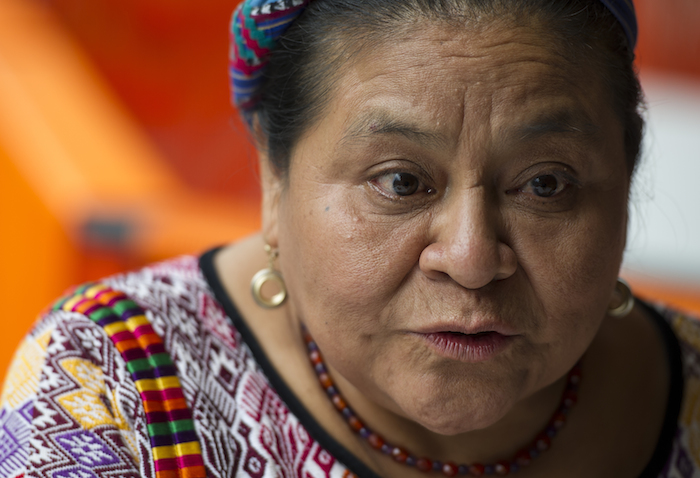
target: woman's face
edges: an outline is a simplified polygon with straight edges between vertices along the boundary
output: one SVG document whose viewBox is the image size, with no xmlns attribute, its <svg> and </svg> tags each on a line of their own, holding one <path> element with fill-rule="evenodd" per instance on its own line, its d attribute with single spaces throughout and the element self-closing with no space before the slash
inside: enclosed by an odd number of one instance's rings
<svg viewBox="0 0 700 478">
<path fill-rule="evenodd" d="M 279 265 L 288 286 L 290 318 L 305 323 L 334 373 L 368 401 L 443 435 L 487 427 L 500 419 L 519 402 L 554 383 L 576 363 L 593 340 L 604 318 L 619 268 L 625 241 L 628 176 L 625 164 L 622 127 L 593 68 L 577 68 L 551 49 L 537 31 L 494 24 L 476 31 L 426 23 L 421 29 L 361 54 L 345 67 L 323 118 L 304 135 L 293 152 L 288 178 L 267 180 L 265 219 L 266 240 L 280 249 Z"/>
</svg>

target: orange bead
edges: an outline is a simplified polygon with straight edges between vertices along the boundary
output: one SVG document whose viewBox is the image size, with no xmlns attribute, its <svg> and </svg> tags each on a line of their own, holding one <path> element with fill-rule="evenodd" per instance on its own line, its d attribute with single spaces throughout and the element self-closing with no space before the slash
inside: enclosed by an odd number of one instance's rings
<svg viewBox="0 0 700 478">
<path fill-rule="evenodd" d="M 348 422 L 350 426 L 354 431 L 359 432 L 359 430 L 363 428 L 363 424 L 362 423 L 358 418 L 354 416 L 350 416 L 348 419 Z"/>
<path fill-rule="evenodd" d="M 318 375 L 319 380 L 324 389 L 333 386 L 333 384 L 332 380 L 328 374 L 326 373 L 322 373 Z"/>
<path fill-rule="evenodd" d="M 322 363 L 322 358 L 320 354 L 317 350 L 313 350 L 309 355 L 311 362 L 315 365 Z"/>
<path fill-rule="evenodd" d="M 384 443 L 383 439 L 379 436 L 373 433 L 366 438 L 371 446 L 376 449 L 381 449 L 384 444 Z"/>
<path fill-rule="evenodd" d="M 333 395 L 332 400 L 333 403 L 336 408 L 340 411 L 341 411 L 347 407 L 346 403 L 341 396 L 336 394 L 337 395 Z"/>
</svg>

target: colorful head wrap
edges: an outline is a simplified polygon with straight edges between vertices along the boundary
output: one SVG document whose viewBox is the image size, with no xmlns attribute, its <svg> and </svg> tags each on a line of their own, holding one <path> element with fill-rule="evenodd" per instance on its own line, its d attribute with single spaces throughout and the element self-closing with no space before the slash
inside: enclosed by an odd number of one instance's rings
<svg viewBox="0 0 700 478">
<path fill-rule="evenodd" d="M 250 113 L 258 101 L 263 80 L 263 70 L 267 63 L 270 51 L 275 48 L 278 39 L 303 11 L 306 6 L 311 0 L 244 0 L 234 11 L 231 22 L 229 70 L 233 100 L 234 104 L 243 114 L 250 121 Z M 611 11 L 621 25 L 626 35 L 631 50 L 635 49 L 637 38 L 637 24 L 634 6 L 631 0 L 600 0 Z"/>
<path fill-rule="evenodd" d="M 259 92 L 262 81 L 262 72 L 268 61 L 269 52 L 275 48 L 278 39 L 301 13 L 310 0 L 244 0 L 234 11 L 231 22 L 229 70 L 234 104 L 244 113 L 252 109 L 259 98 Z"/>
</svg>

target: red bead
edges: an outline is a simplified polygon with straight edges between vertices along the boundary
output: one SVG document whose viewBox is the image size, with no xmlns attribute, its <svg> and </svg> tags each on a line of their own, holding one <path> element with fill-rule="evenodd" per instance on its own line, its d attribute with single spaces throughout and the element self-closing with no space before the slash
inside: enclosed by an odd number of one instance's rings
<svg viewBox="0 0 700 478">
<path fill-rule="evenodd" d="M 326 389 L 332 386 L 333 386 L 333 384 L 332 380 L 328 374 L 326 373 L 322 373 L 318 375 L 319 380 L 324 389 Z"/>
<path fill-rule="evenodd" d="M 341 396 L 336 394 L 337 395 L 333 395 L 332 400 L 333 403 L 336 408 L 340 411 L 341 411 L 347 407 L 346 403 Z"/>
<path fill-rule="evenodd" d="M 317 365 L 323 363 L 322 358 L 319 352 L 320 351 L 314 350 L 309 355 L 311 362 L 315 365 Z"/>
<path fill-rule="evenodd" d="M 478 477 L 482 476 L 485 472 L 485 467 L 483 464 L 478 463 L 471 465 L 469 468 L 469 472 L 472 476 L 476 476 Z"/>
<path fill-rule="evenodd" d="M 416 462 L 416 466 L 419 470 L 424 472 L 428 472 L 432 470 L 432 462 L 430 459 L 426 458 L 419 458 Z"/>
<path fill-rule="evenodd" d="M 526 450 L 522 450 L 516 455 L 515 460 L 515 462 L 520 466 L 526 466 L 530 464 L 532 459 L 530 453 Z"/>
<path fill-rule="evenodd" d="M 350 426 L 355 432 L 359 432 L 363 427 L 362 423 L 358 418 L 353 415 L 349 417 L 347 421 Z"/>
<path fill-rule="evenodd" d="M 536 441 L 536 447 L 540 452 L 544 452 L 550 448 L 551 442 L 550 438 L 546 435 L 540 435 Z"/>
<path fill-rule="evenodd" d="M 408 456 L 407 452 L 399 447 L 395 447 L 392 451 L 392 456 L 394 460 L 400 463 L 404 463 L 408 457 Z"/>
<path fill-rule="evenodd" d="M 510 471 L 510 465 L 508 462 L 502 461 L 497 463 L 494 467 L 495 472 L 499 475 L 504 476 L 508 475 Z"/>
<path fill-rule="evenodd" d="M 373 433 L 366 438 L 371 446 L 376 449 L 381 449 L 384 444 L 384 443 L 383 439 L 379 436 Z"/>
<path fill-rule="evenodd" d="M 563 413 L 558 413 L 558 414 L 554 416 L 552 423 L 554 427 L 554 428 L 559 429 L 563 427 L 566 422 L 566 415 L 562 414 Z"/>
<path fill-rule="evenodd" d="M 457 465 L 453 463 L 449 462 L 444 464 L 443 463 L 442 472 L 445 476 L 451 477 L 457 475 L 458 469 Z"/>
</svg>

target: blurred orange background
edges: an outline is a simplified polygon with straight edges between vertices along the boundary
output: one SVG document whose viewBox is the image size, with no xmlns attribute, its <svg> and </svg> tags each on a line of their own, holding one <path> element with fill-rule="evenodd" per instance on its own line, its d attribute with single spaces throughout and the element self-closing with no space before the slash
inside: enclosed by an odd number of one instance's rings
<svg viewBox="0 0 700 478">
<path fill-rule="evenodd" d="M 259 195 L 255 153 L 241 123 L 229 103 L 227 68 L 228 18 L 236 2 L 229 0 L 188 1 L 180 0 L 4 0 L 0 1 L 0 239 L 0 297 L 3 331 L 0 341 L 0 383 L 16 345 L 30 327 L 37 313 L 70 286 L 179 254 L 199 252 L 250 233 L 259 228 Z M 645 71 L 664 71 L 700 80 L 700 2 L 692 0 L 636 0 L 640 24 L 639 65 L 643 78 Z M 700 312 L 700 290 L 697 285 L 650 281 L 629 277 L 637 294 L 657 299 Z"/>
</svg>

